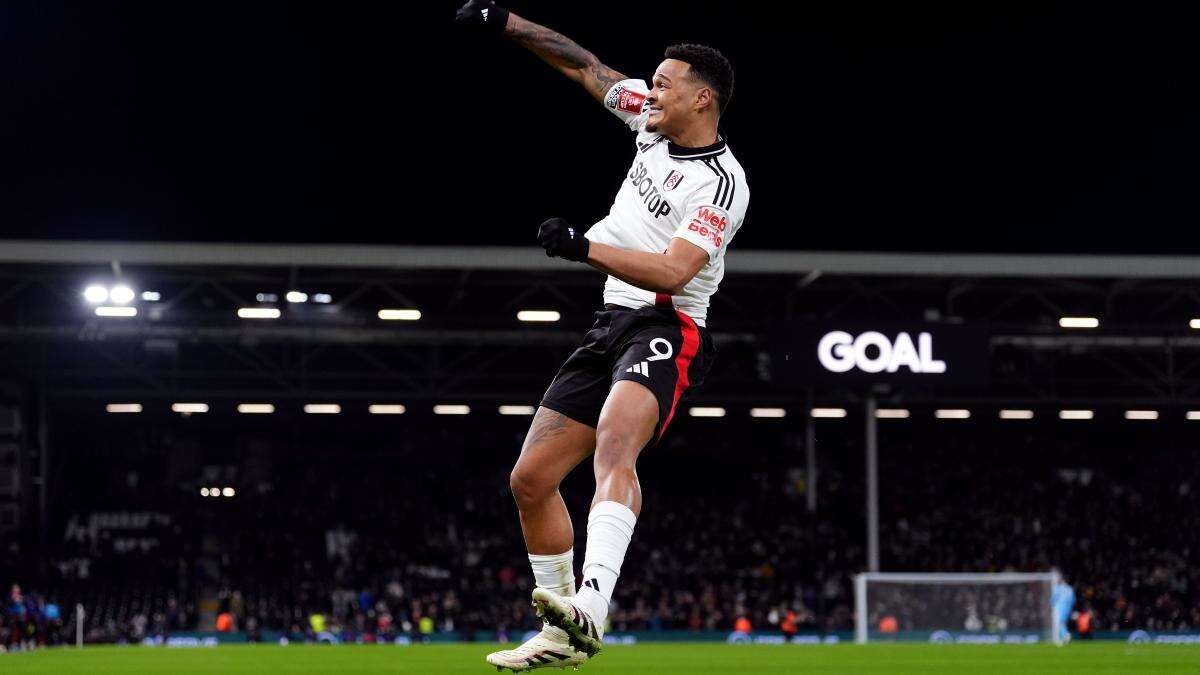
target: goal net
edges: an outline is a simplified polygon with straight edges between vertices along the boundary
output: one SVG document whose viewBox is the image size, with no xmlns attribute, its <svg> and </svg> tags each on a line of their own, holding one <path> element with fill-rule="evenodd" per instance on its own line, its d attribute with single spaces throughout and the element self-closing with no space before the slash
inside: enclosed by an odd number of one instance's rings
<svg viewBox="0 0 1200 675">
<path fill-rule="evenodd" d="M 1013 643 L 1052 642 L 1055 636 L 1051 596 L 1058 574 L 1049 573 L 865 573 L 857 575 L 855 581 L 856 611 L 856 641 L 923 641 L 939 643 Z"/>
</svg>

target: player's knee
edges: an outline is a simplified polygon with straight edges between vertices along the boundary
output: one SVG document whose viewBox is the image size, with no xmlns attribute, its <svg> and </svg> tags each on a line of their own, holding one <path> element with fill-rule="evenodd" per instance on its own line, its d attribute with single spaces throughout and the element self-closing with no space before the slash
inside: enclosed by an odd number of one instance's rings
<svg viewBox="0 0 1200 675">
<path fill-rule="evenodd" d="M 537 473 L 518 466 L 513 469 L 510 475 L 510 490 L 519 507 L 537 504 L 551 497 L 557 488 L 557 486 L 538 477 Z"/>
<path fill-rule="evenodd" d="M 629 433 L 623 430 L 601 428 L 597 433 L 597 443 L 594 461 L 595 468 L 597 475 L 603 475 L 616 471 L 633 471 L 636 461 L 637 454 L 640 449 L 638 441 Z"/>
</svg>

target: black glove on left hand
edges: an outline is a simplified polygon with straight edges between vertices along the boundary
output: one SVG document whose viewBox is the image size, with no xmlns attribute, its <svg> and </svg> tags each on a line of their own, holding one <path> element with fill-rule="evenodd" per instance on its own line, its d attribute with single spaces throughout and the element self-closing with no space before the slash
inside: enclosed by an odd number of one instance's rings
<svg viewBox="0 0 1200 675">
<path fill-rule="evenodd" d="M 539 228 L 537 241 L 546 251 L 547 256 L 558 257 L 577 262 L 587 262 L 590 243 L 584 236 L 583 232 L 571 225 L 564 219 L 555 217 L 543 222 Z"/>
<path fill-rule="evenodd" d="M 483 26 L 502 33 L 506 26 L 510 12 L 503 7 L 497 5 L 491 0 L 470 0 L 456 12 L 456 22 L 462 24 Z"/>
</svg>

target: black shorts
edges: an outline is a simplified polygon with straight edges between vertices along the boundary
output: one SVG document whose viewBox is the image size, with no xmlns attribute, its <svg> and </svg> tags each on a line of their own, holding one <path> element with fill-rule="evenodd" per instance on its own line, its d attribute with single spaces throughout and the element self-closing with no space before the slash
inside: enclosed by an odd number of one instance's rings
<svg viewBox="0 0 1200 675">
<path fill-rule="evenodd" d="M 655 395 L 659 406 L 659 418 L 653 441 L 661 439 L 683 395 L 700 385 L 709 370 L 715 351 L 708 331 L 670 305 L 647 306 L 636 310 L 607 304 L 605 310 L 595 313 L 595 322 L 582 344 L 565 362 L 544 395 L 541 405 L 594 428 L 611 387 L 616 381 L 629 380 L 643 384 Z"/>
</svg>

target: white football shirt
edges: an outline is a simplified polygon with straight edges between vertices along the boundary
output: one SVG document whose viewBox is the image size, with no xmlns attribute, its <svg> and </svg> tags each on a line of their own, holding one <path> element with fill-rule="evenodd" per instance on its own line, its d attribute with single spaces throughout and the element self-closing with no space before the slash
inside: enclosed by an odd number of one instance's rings
<svg viewBox="0 0 1200 675">
<path fill-rule="evenodd" d="M 650 108 L 645 102 L 649 90 L 642 80 L 628 79 L 611 86 L 603 104 L 636 132 L 637 153 L 608 214 L 585 233 L 589 240 L 628 250 L 663 253 L 672 238 L 679 237 L 707 251 L 709 260 L 679 294 L 671 297 L 674 306 L 703 325 L 711 297 L 724 276 L 724 252 L 744 219 L 750 196 L 744 172 L 723 139 L 703 148 L 685 148 L 644 129 Z M 604 289 L 604 302 L 635 308 L 656 304 L 656 294 L 609 276 Z"/>
</svg>

